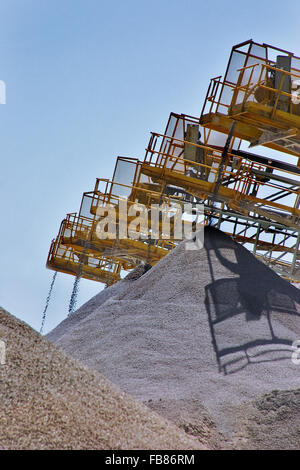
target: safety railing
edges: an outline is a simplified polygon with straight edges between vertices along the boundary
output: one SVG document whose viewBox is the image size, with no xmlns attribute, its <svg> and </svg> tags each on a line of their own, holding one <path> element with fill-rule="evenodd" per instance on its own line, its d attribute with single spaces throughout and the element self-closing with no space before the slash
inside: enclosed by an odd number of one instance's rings
<svg viewBox="0 0 300 470">
<path fill-rule="evenodd" d="M 77 265 L 79 267 L 81 263 L 86 267 L 93 268 L 96 270 L 106 271 L 114 274 L 119 273 L 122 268 L 122 266 L 117 262 L 108 257 L 98 256 L 92 253 L 84 253 L 80 250 L 63 244 L 62 239 L 57 237 L 58 238 L 52 241 L 47 260 L 47 266 L 50 267 L 59 267 L 63 268 L 63 266 L 67 267 L 70 263 L 75 266 Z M 58 266 L 57 266 L 57 262 L 60 262 Z M 84 255 L 84 260 L 81 259 Z"/>
<path fill-rule="evenodd" d="M 300 189 L 299 174 L 286 170 L 281 170 L 269 164 L 257 163 L 229 152 L 223 161 L 223 150 L 189 142 L 160 134 L 154 133 L 146 152 L 145 163 L 161 170 L 160 174 L 163 179 L 166 171 L 174 173 L 174 180 L 177 174 L 195 178 L 201 188 L 202 181 L 216 184 L 218 179 L 220 184 L 239 193 L 241 199 L 244 195 L 246 200 L 255 200 L 265 207 L 275 208 L 285 212 L 299 214 L 298 208 L 299 204 Z M 187 146 L 193 146 L 200 150 L 200 156 L 201 162 L 192 161 L 185 159 L 185 150 Z M 167 142 L 164 151 L 160 151 L 160 140 Z M 275 202 L 281 199 L 285 204 Z M 182 149 L 178 157 L 178 148 Z"/>
<path fill-rule="evenodd" d="M 300 71 L 287 71 L 268 64 L 261 63 L 257 63 L 238 69 L 239 77 L 236 84 L 224 81 L 222 81 L 220 76 L 212 79 L 209 86 L 202 111 L 202 115 L 219 113 L 232 115 L 244 108 L 246 103 L 251 102 L 270 107 L 269 113 L 270 118 L 274 118 L 277 111 L 281 110 L 295 115 L 300 116 Z"/>
</svg>

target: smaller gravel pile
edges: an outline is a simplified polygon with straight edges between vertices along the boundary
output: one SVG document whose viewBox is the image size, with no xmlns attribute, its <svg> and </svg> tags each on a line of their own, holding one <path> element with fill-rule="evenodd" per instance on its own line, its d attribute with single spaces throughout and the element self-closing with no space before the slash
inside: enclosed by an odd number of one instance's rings
<svg viewBox="0 0 300 470">
<path fill-rule="evenodd" d="M 142 276 L 148 271 L 150 270 L 152 266 L 150 264 L 146 263 L 145 264 L 141 264 L 127 275 L 124 279 L 133 281 L 138 279 Z"/>
<path fill-rule="evenodd" d="M 0 308 L 0 339 L 6 343 L 6 364 L 0 366 L 0 449 L 166 449 L 195 449 L 204 448 L 197 439 L 191 438 L 174 426 L 150 411 L 146 406 L 137 403 L 131 398 L 117 389 L 96 372 L 90 371 L 58 349 L 28 326 Z"/>
<path fill-rule="evenodd" d="M 228 447 L 243 450 L 270 450 L 274 449 L 281 450 L 299 450 L 300 446 L 300 389 L 283 391 L 275 390 L 270 393 L 260 397 L 251 403 L 242 406 L 236 409 L 236 416 L 234 438 Z"/>
</svg>

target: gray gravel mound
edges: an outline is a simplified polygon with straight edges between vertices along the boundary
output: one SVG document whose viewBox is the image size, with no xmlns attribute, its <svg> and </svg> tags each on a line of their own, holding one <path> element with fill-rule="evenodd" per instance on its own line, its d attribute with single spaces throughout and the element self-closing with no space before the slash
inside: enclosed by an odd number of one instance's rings
<svg viewBox="0 0 300 470">
<path fill-rule="evenodd" d="M 103 304 L 110 298 L 117 294 L 120 294 L 130 286 L 130 283 L 126 282 L 126 280 L 122 280 L 111 286 L 102 290 L 96 295 L 69 316 L 50 332 L 48 333 L 47 338 L 53 342 L 58 341 L 59 338 L 64 335 L 66 331 L 75 326 L 93 311 L 98 308 Z"/>
<path fill-rule="evenodd" d="M 300 291 L 255 258 L 250 252 L 223 233 L 213 228 L 206 227 L 203 250 L 187 251 L 183 242 L 148 272 L 125 288 L 119 283 L 115 287 L 114 293 L 98 305 L 95 296 L 93 306 L 87 304 L 80 313 L 81 319 L 75 324 L 67 320 L 61 324 L 59 339 L 54 338 L 55 330 L 47 337 L 88 366 L 99 371 L 125 391 L 142 401 L 167 402 L 169 410 L 173 400 L 176 415 L 184 412 L 184 403 L 203 409 L 210 415 L 220 431 L 226 436 L 232 436 L 235 426 L 235 412 L 239 406 L 275 389 L 280 390 L 298 388 L 300 384 L 300 368 L 291 362 L 292 342 L 300 337 Z"/>
</svg>

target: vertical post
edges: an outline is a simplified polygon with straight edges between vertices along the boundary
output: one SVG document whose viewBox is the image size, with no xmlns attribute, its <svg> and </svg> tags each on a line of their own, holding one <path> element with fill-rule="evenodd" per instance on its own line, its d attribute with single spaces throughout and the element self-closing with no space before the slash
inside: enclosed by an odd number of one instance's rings
<svg viewBox="0 0 300 470">
<path fill-rule="evenodd" d="M 231 128 L 227 137 L 227 139 L 224 147 L 222 152 L 221 161 L 219 166 L 219 170 L 217 176 L 214 191 L 213 198 L 214 200 L 218 192 L 221 182 L 222 174 L 227 157 L 230 145 L 233 135 L 236 123 L 236 121 L 233 121 Z"/>
<path fill-rule="evenodd" d="M 253 250 L 253 255 L 257 254 L 256 253 L 258 240 L 260 234 L 260 230 L 261 224 L 259 223 L 257 228 L 257 232 L 254 245 Z"/>
<path fill-rule="evenodd" d="M 291 266 L 291 270 L 290 274 L 292 275 L 294 271 L 296 263 L 298 252 L 298 250 L 300 242 L 300 229 L 298 232 L 297 240 L 295 246 L 295 251 L 293 255 L 293 258 Z"/>
<path fill-rule="evenodd" d="M 218 223 L 217 224 L 217 228 L 220 229 L 221 224 L 223 216 L 224 203 L 222 203 L 221 206 L 219 213 Z"/>
</svg>

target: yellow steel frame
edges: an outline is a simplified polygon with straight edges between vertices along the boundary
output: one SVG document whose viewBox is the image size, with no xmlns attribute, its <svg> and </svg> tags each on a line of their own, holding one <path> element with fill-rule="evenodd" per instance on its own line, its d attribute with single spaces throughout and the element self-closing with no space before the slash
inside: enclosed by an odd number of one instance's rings
<svg viewBox="0 0 300 470">
<path fill-rule="evenodd" d="M 99 239 L 96 227 L 105 215 L 99 216 L 99 208 L 113 206 L 116 210 L 117 220 L 121 222 L 123 216 L 118 210 L 120 201 L 126 199 L 126 205 L 143 204 L 150 214 L 151 204 L 164 204 L 167 214 L 175 200 L 182 205 L 186 200 L 204 203 L 206 221 L 215 218 L 219 226 L 226 222 L 225 231 L 241 244 L 253 246 L 253 253 L 288 279 L 300 282 L 300 193 L 299 172 L 291 165 L 278 166 L 271 161 L 257 161 L 237 153 L 241 140 L 248 140 L 251 146 L 262 145 L 296 157 L 300 168 L 300 100 L 294 104 L 295 96 L 291 90 L 286 91 L 286 83 L 300 79 L 300 59 L 289 52 L 250 40 L 233 47 L 224 79 L 215 76 L 211 81 L 200 118 L 171 112 L 164 134 L 152 132 L 144 161 L 127 157 L 118 157 L 112 180 L 97 178 L 94 191 L 84 193 L 79 213 L 68 214 L 62 223 L 58 237 L 52 242 L 47 262 L 48 268 L 102 282 L 109 285 L 119 280 L 123 271 L 130 270 L 143 261 L 155 264 L 178 243 L 173 239 L 164 239 L 160 222 L 160 240 L 134 240 L 129 238 Z M 270 50 L 276 54 L 283 53 L 291 58 L 291 70 L 279 69 L 269 55 Z M 224 154 L 224 145 L 233 122 L 237 123 L 228 150 Z M 134 218 L 126 215 L 127 228 Z M 196 135 L 199 129 L 199 140 L 187 137 Z M 280 110 L 283 102 L 289 104 Z M 148 229 L 151 223 L 148 218 Z"/>
<path fill-rule="evenodd" d="M 295 226 L 300 216 L 299 202 L 300 184 L 297 190 L 282 187 L 281 180 L 288 181 L 294 176 L 296 183 L 300 176 L 286 170 L 281 170 L 281 175 L 272 174 L 277 170 L 272 165 L 255 163 L 236 156 L 229 152 L 227 156 L 227 161 L 221 173 L 221 180 L 232 179 L 231 187 L 221 185 L 218 191 L 218 199 L 241 213 L 255 211 L 279 222 L 283 222 L 289 226 Z M 210 159 L 210 164 L 193 162 L 193 167 L 197 178 L 188 176 L 187 169 L 191 166 L 191 162 L 180 157 L 170 154 L 174 141 L 183 148 L 186 142 L 172 137 L 168 139 L 170 144 L 166 154 L 152 147 L 148 147 L 145 160 L 141 167 L 141 172 L 161 184 L 165 182 L 182 187 L 195 196 L 205 198 L 214 194 L 220 166 L 222 159 L 222 151 L 216 148 L 190 143 L 188 144 L 204 149 L 206 153 L 206 157 Z M 292 196 L 294 204 L 286 205 L 248 194 L 255 185 L 259 188 L 270 189 L 274 191 L 281 190 L 285 191 L 287 198 Z M 258 180 L 261 175 L 267 175 L 269 182 L 265 182 Z M 279 210 L 283 212 L 283 216 L 277 215 L 271 210 Z M 155 133 L 156 137 L 166 138 L 166 136 Z M 233 159 L 235 163 L 234 170 L 230 166 Z M 201 178 L 200 174 L 205 174 L 206 178 Z M 210 175 L 210 182 L 206 176 Z M 288 220 L 285 215 L 290 216 Z"/>
<path fill-rule="evenodd" d="M 232 73 L 231 55 L 228 65 L 225 79 L 222 81 L 220 76 L 212 79 L 208 89 L 200 121 L 204 127 L 228 134 L 233 119 L 237 121 L 235 135 L 244 140 L 248 140 L 252 145 L 259 144 L 298 157 L 298 163 L 300 167 L 300 105 L 299 94 L 291 91 L 287 93 L 283 88 L 286 77 L 290 80 L 295 79 L 300 83 L 300 59 L 295 57 L 291 52 L 285 53 L 296 61 L 299 68 L 293 68 L 289 71 L 276 67 L 274 63 L 266 57 L 262 59 L 248 52 L 245 56 L 245 66 L 234 70 L 238 75 L 237 83 L 233 83 L 227 78 L 230 67 Z M 277 72 L 281 77 L 279 85 L 276 89 L 267 77 Z M 282 97 L 286 98 L 289 104 L 287 112 L 278 108 L 278 103 Z M 259 140 L 265 131 L 273 132 L 272 138 Z M 265 45 L 259 45 L 266 49 L 270 48 L 280 51 L 280 49 Z M 250 47 L 255 43 L 249 41 Z M 251 58 L 252 63 L 247 65 Z M 262 96 L 259 100 L 258 93 Z M 277 131 L 281 131 L 277 137 Z"/>
<path fill-rule="evenodd" d="M 117 221 L 119 218 L 118 205 L 120 198 L 111 192 L 117 186 L 130 188 L 132 193 L 137 190 L 138 194 L 145 193 L 148 206 L 154 201 L 164 203 L 167 208 L 171 200 L 162 195 L 143 188 L 113 183 L 106 179 L 97 178 L 94 192 L 84 193 L 83 198 L 89 198 L 89 211 L 90 217 L 84 217 L 75 213 L 68 214 L 66 218 L 62 221 L 58 237 L 52 242 L 47 261 L 47 267 L 62 272 L 75 275 L 82 269 L 82 277 L 104 282 L 109 285 L 120 280 L 121 271 L 131 270 L 141 262 L 146 261 L 153 265 L 164 256 L 175 246 L 175 242 L 164 238 L 156 240 L 151 244 L 147 244 L 147 240 L 134 240 L 129 238 L 121 239 L 99 239 L 97 232 L 97 225 L 101 218 L 97 214 L 97 209 L 101 206 L 112 205 L 116 207 Z M 105 183 L 105 191 L 100 193 L 99 188 L 101 183 Z M 128 224 L 135 218 L 127 216 Z M 132 206 L 136 202 L 128 200 Z M 149 228 L 151 223 L 149 218 L 148 222 Z M 159 226 L 161 229 L 161 221 Z"/>
<path fill-rule="evenodd" d="M 60 237 L 57 237 L 51 244 L 46 265 L 49 269 L 76 276 L 80 273 L 80 277 L 93 280 L 99 282 L 104 283 L 108 286 L 120 280 L 121 280 L 121 271 L 123 268 L 122 264 L 112 260 L 108 257 L 95 256 L 91 253 L 84 255 L 84 262 L 80 264 L 80 260 L 83 254 L 81 247 L 75 247 L 64 245 Z"/>
</svg>

